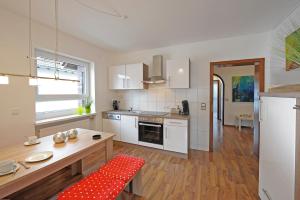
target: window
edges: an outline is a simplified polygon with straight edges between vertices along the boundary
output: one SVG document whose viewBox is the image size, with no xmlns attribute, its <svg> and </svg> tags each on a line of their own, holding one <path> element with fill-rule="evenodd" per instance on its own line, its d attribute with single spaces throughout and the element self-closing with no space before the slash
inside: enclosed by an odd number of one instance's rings
<svg viewBox="0 0 300 200">
<path fill-rule="evenodd" d="M 36 99 L 36 116 L 37 120 L 57 117 L 71 115 L 75 113 L 78 106 L 82 105 L 83 101 L 85 97 L 89 96 L 89 63 L 75 59 L 63 56 L 57 56 L 58 63 L 57 65 L 59 78 L 64 79 L 78 80 L 80 82 L 65 81 L 49 79 L 39 79 L 38 83 Z M 40 50 L 36 50 L 35 54 L 37 59 L 36 63 L 37 71 L 37 75 L 41 77 L 48 77 L 55 78 L 55 54 Z"/>
</svg>

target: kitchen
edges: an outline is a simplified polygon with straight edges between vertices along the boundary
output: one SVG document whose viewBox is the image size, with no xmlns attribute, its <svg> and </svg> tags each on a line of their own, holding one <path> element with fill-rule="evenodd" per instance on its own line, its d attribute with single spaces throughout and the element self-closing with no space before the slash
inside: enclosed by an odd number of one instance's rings
<svg viewBox="0 0 300 200">
<path fill-rule="evenodd" d="M 102 123 L 103 131 L 108 132 L 116 133 L 115 140 L 164 150 L 176 152 L 188 159 L 189 139 L 189 105 L 187 100 L 183 100 L 182 103 L 172 107 L 157 108 L 143 107 L 133 103 L 128 110 L 119 110 L 121 100 L 113 100 L 113 111 L 102 112 L 103 119 Z M 189 88 L 190 82 L 190 63 L 189 59 L 181 60 L 166 60 L 166 81 L 163 76 L 163 57 L 159 55 L 153 56 L 152 72 L 148 73 L 149 67 L 143 63 L 139 64 L 129 64 L 117 66 L 113 66 L 109 68 L 109 87 L 113 90 L 126 90 L 127 93 L 132 89 L 146 89 L 159 85 L 168 89 Z M 151 73 L 151 77 L 147 76 Z M 139 96 L 134 97 L 139 99 Z M 126 105 L 122 104 L 121 105 L 126 107 Z M 168 134 L 169 131 L 173 134 Z"/>
<path fill-rule="evenodd" d="M 20 200 L 29 199 L 65 200 L 70 199 L 163 199 L 223 199 L 238 200 L 242 199 L 265 200 L 297 199 L 299 183 L 298 141 L 299 101 L 299 67 L 294 63 L 284 62 L 291 56 L 286 56 L 285 40 L 291 34 L 292 42 L 300 26 L 300 12 L 298 0 L 285 1 L 257 0 L 247 2 L 230 0 L 220 2 L 208 1 L 180 1 L 166 0 L 162 1 L 66 0 L 0 0 L 0 39 L 0 101 L 1 105 L 0 122 L 0 199 Z M 254 114 L 260 133 L 260 153 L 258 158 L 252 151 L 254 129 L 247 127 L 222 126 L 211 121 L 212 73 L 211 69 L 212 63 L 225 63 L 223 67 L 243 62 L 248 63 L 254 60 L 261 60 L 264 87 L 260 90 L 266 93 L 255 94 L 254 103 L 259 103 Z M 232 76 L 224 88 L 232 90 Z M 239 107 L 242 103 L 223 99 Z"/>
</svg>

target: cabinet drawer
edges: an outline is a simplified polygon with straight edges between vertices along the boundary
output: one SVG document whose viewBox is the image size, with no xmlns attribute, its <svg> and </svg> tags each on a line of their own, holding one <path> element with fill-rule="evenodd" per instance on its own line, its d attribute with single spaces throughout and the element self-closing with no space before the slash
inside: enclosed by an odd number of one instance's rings
<svg viewBox="0 0 300 200">
<path fill-rule="evenodd" d="M 186 120 L 169 119 L 165 119 L 164 121 L 164 125 L 171 126 L 188 126 L 188 121 Z"/>
</svg>

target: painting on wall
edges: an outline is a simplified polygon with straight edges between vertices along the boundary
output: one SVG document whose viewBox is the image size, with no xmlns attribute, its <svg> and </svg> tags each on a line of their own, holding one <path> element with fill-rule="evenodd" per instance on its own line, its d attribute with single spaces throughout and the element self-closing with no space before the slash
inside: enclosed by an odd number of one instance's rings
<svg viewBox="0 0 300 200">
<path fill-rule="evenodd" d="M 286 56 L 286 69 L 287 71 L 298 68 L 300 67 L 300 28 L 288 36 L 287 36 L 285 40 Z"/>
<path fill-rule="evenodd" d="M 235 102 L 254 102 L 254 76 L 236 76 L 232 77 L 232 101 Z"/>
</svg>

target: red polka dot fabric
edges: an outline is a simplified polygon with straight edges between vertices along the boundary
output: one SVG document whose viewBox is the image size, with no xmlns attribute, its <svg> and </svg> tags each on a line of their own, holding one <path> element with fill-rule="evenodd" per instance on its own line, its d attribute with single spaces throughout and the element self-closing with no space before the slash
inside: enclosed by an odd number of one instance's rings
<svg viewBox="0 0 300 200">
<path fill-rule="evenodd" d="M 135 176 L 138 171 L 142 168 L 145 163 L 144 159 L 128 156 L 129 155 L 120 154 L 107 163 L 107 164 L 100 168 L 99 172 L 105 175 L 114 179 L 118 179 L 123 181 L 126 183 Z"/>
<path fill-rule="evenodd" d="M 125 182 L 121 180 L 117 179 L 112 179 L 109 177 L 101 173 L 95 172 L 88 176 L 83 179 L 74 185 L 64 191 L 58 195 L 58 200 L 87 200 L 91 199 L 96 200 L 115 200 L 119 194 L 120 193 L 122 192 L 125 186 Z"/>
</svg>

